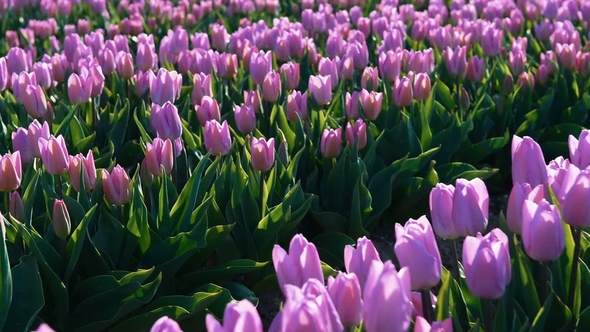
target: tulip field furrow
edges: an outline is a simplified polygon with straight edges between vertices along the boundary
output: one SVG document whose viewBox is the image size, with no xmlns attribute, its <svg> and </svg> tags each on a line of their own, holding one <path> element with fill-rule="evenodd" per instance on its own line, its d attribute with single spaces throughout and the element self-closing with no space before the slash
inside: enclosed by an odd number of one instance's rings
<svg viewBox="0 0 590 332">
<path fill-rule="evenodd" d="M 590 0 L 571 0 L 0 0 L 0 315 L 0 332 L 196 331 L 224 332 L 586 331 L 590 327 L 590 129 Z"/>
</svg>

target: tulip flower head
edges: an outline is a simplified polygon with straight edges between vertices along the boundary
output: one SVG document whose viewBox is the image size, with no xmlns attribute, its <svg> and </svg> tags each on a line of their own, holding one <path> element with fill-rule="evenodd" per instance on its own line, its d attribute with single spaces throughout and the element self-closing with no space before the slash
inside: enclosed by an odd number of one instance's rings
<svg viewBox="0 0 590 332">
<path fill-rule="evenodd" d="M 22 169 L 20 153 L 19 151 L 16 151 L 11 154 L 7 154 L 3 155 L 0 159 L 0 191 L 6 192 L 15 190 L 19 188 L 21 183 L 22 177 Z"/>
<path fill-rule="evenodd" d="M 251 146 L 252 166 L 255 171 L 265 172 L 272 168 L 275 159 L 274 138 L 270 138 L 268 141 L 263 138 L 259 139 L 253 137 L 251 142 Z"/>
<path fill-rule="evenodd" d="M 115 205 L 120 206 L 126 204 L 130 199 L 130 183 L 129 178 L 126 172 L 120 165 L 116 165 L 112 172 L 110 173 L 105 169 L 102 170 L 102 183 L 105 196 L 108 202 Z"/>
<path fill-rule="evenodd" d="M 61 134 L 57 138 L 52 135 L 47 139 L 40 137 L 38 140 L 38 144 L 44 166 L 48 173 L 54 175 L 60 175 L 69 171 L 69 164 L 70 158 L 65 141 Z"/>
<path fill-rule="evenodd" d="M 308 242 L 303 235 L 298 234 L 291 239 L 288 254 L 280 245 L 275 245 L 272 252 L 273 264 L 277 273 L 277 278 L 284 293 L 286 285 L 293 285 L 301 288 L 308 279 L 317 279 L 323 283 L 324 279 L 318 252 L 314 244 Z"/>
<path fill-rule="evenodd" d="M 206 321 L 207 331 L 218 332 L 225 332 L 244 331 L 246 330 L 254 332 L 263 332 L 262 322 L 258 313 L 258 312 L 252 303 L 249 300 L 245 299 L 244 300 L 231 302 L 226 305 L 223 318 L 223 325 L 221 325 L 217 319 L 211 314 L 207 314 Z"/>
<path fill-rule="evenodd" d="M 227 155 L 230 151 L 232 146 L 232 142 L 228 124 L 225 120 L 223 124 L 219 124 L 216 120 L 211 120 L 206 122 L 205 126 L 204 141 L 205 146 L 207 150 L 213 155 L 222 156 Z"/>
</svg>

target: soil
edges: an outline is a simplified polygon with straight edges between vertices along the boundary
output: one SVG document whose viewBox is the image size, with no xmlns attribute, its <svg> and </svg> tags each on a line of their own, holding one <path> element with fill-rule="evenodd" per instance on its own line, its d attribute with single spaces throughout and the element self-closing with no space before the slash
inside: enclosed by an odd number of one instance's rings
<svg viewBox="0 0 590 332">
<path fill-rule="evenodd" d="M 274 318 L 279 311 L 281 304 L 285 299 L 279 288 L 261 294 L 259 298 L 258 310 L 262 320 L 264 331 L 268 330 Z M 397 260 L 395 257 L 393 249 L 395 242 L 395 237 L 393 229 L 389 227 L 378 226 L 373 231 L 370 236 L 383 261 L 391 260 L 397 266 Z M 506 208 L 508 200 L 508 194 L 504 193 L 490 196 L 489 212 L 488 231 L 499 226 L 499 220 L 500 212 L 506 213 Z M 451 252 L 450 241 L 437 237 L 437 241 L 441 255 L 442 263 L 447 269 L 451 268 L 452 257 Z M 463 238 L 457 241 L 457 250 L 460 258 L 462 254 L 462 250 Z"/>
</svg>

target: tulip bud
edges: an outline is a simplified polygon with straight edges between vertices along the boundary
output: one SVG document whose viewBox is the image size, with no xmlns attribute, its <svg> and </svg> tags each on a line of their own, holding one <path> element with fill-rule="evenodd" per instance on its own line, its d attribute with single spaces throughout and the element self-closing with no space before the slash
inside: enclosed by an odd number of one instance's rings
<svg viewBox="0 0 590 332">
<path fill-rule="evenodd" d="M 360 150 L 364 148 L 367 143 L 366 124 L 359 118 L 352 127 L 349 122 L 347 125 L 345 134 L 348 144 L 352 147 L 358 138 L 358 149 Z"/>
<path fill-rule="evenodd" d="M 324 279 L 318 252 L 314 244 L 307 241 L 303 235 L 299 234 L 293 237 L 290 243 L 288 254 L 280 245 L 275 245 L 272 252 L 272 260 L 276 271 L 279 284 L 285 294 L 286 285 L 292 285 L 298 287 L 302 287 L 308 279 L 316 279 L 323 284 Z"/>
<path fill-rule="evenodd" d="M 13 151 L 19 151 L 21 158 L 21 162 L 24 164 L 30 164 L 33 160 L 33 156 L 30 149 L 27 138 L 28 134 L 28 130 L 23 128 L 19 128 L 11 134 Z"/>
<path fill-rule="evenodd" d="M 401 70 L 402 59 L 398 55 L 398 54 L 392 51 L 388 51 L 385 53 L 381 53 L 379 56 L 379 68 L 384 80 L 391 82 L 395 82 L 399 77 Z"/>
<path fill-rule="evenodd" d="M 337 59 L 331 60 L 328 58 L 322 58 L 318 64 L 318 71 L 319 75 L 326 76 L 330 78 L 331 84 L 332 89 L 338 86 L 339 81 L 338 70 L 338 63 Z"/>
<path fill-rule="evenodd" d="M 413 89 L 414 95 L 414 99 L 419 100 L 426 100 L 430 96 L 431 88 L 431 84 L 430 77 L 425 73 L 418 73 L 414 79 L 414 85 Z"/>
<path fill-rule="evenodd" d="M 410 218 L 403 227 L 401 224 L 396 224 L 395 229 L 396 241 L 394 249 L 401 266 L 408 267 L 410 274 L 414 276 L 411 281 L 412 283 L 412 289 L 422 289 L 426 290 L 435 286 L 439 283 L 441 277 L 442 267 L 441 259 L 437 244 L 429 221 L 425 215 L 416 220 Z"/>
<path fill-rule="evenodd" d="M 153 182 L 153 178 L 154 178 L 153 174 L 149 171 L 147 164 L 146 158 L 145 157 L 142 161 L 140 168 L 140 176 L 141 182 L 143 187 L 149 187 Z"/>
<path fill-rule="evenodd" d="M 259 85 L 263 85 L 266 74 L 272 70 L 272 53 L 269 51 L 265 53 L 262 50 L 257 53 L 253 53 L 250 58 L 250 70 L 252 79 L 255 84 Z"/>
<path fill-rule="evenodd" d="M 319 76 L 310 75 L 308 84 L 311 95 L 314 99 L 319 105 L 325 105 L 331 102 L 332 98 L 332 90 L 331 79 L 329 76 L 325 76 L 317 75 Z"/>
<path fill-rule="evenodd" d="M 460 100 L 461 106 L 463 110 L 465 110 L 469 108 L 471 103 L 469 94 L 467 91 L 464 87 L 461 87 Z"/>
<path fill-rule="evenodd" d="M 479 58 L 476 54 L 468 61 L 467 66 L 467 77 L 470 81 L 474 82 L 478 82 L 482 81 L 485 76 L 486 71 L 485 70 L 485 59 Z"/>
<path fill-rule="evenodd" d="M 300 91 L 292 91 L 287 97 L 287 110 L 286 114 L 289 121 L 295 121 L 299 118 L 303 120 L 307 117 L 307 93 L 303 93 L 302 95 Z"/>
<path fill-rule="evenodd" d="M 382 331 L 397 332 L 408 331 L 410 326 L 412 307 L 410 300 L 411 296 L 411 278 L 409 269 L 407 267 L 401 268 L 398 273 L 390 260 L 382 264 L 373 261 L 367 280 L 364 292 L 363 315 L 363 323 L 367 331 Z M 396 308 L 393 312 L 390 308 Z"/>
<path fill-rule="evenodd" d="M 97 178 L 96 170 L 93 156 L 92 151 L 88 151 L 86 158 L 81 154 L 74 156 L 70 157 L 69 170 L 71 184 L 76 191 L 79 192 L 83 189 L 84 191 L 91 190 L 95 187 Z M 82 182 L 80 182 L 82 167 L 84 168 L 84 173 L 82 174 L 84 183 L 84 187 L 81 187 Z"/>
<path fill-rule="evenodd" d="M 357 239 L 356 249 L 349 245 L 346 246 L 344 250 L 344 260 L 346 271 L 349 273 L 353 273 L 358 277 L 361 288 L 364 292 L 365 284 L 373 262 L 382 263 L 379 255 L 375 247 L 371 241 L 365 237 Z"/>
<path fill-rule="evenodd" d="M 159 138 L 155 138 L 152 143 L 146 143 L 146 155 L 145 160 L 149 171 L 155 176 L 161 177 L 163 175 L 162 170 L 162 166 L 166 174 L 170 174 L 172 170 L 174 162 L 174 154 L 172 142 L 170 139 L 163 140 Z"/>
<path fill-rule="evenodd" d="M 28 85 L 25 90 L 22 96 L 22 101 L 25 107 L 26 112 L 33 118 L 42 118 L 46 114 L 47 110 L 47 103 L 44 92 L 41 86 L 35 85 Z"/>
<path fill-rule="evenodd" d="M 348 273 L 339 272 L 336 278 L 329 276 L 327 290 L 334 305 L 339 314 L 341 322 L 344 326 L 351 327 L 359 325 L 362 319 L 362 299 L 361 290 L 358 278 L 354 273 Z"/>
<path fill-rule="evenodd" d="M 206 96 L 213 97 L 211 78 L 210 74 L 197 73 L 193 77 L 193 91 L 191 97 L 192 105 L 200 105 L 203 97 Z"/>
<path fill-rule="evenodd" d="M 71 225 L 69 213 L 66 205 L 63 200 L 56 199 L 54 202 L 52 219 L 52 223 L 53 229 L 55 234 L 62 239 L 65 239 L 70 233 Z"/>
<path fill-rule="evenodd" d="M 133 77 L 134 73 L 134 66 L 132 54 L 123 52 L 119 52 L 116 59 L 117 63 L 117 71 L 122 78 L 126 79 L 130 79 Z"/>
<path fill-rule="evenodd" d="M 241 132 L 245 134 L 250 133 L 256 128 L 256 116 L 252 108 L 244 104 L 240 106 L 236 105 L 234 107 L 234 115 L 237 127 Z"/>
<path fill-rule="evenodd" d="M 267 142 L 264 138 L 258 139 L 254 137 L 251 142 L 251 150 L 252 166 L 255 171 L 265 172 L 272 168 L 275 159 L 274 138 L 270 138 Z"/>
<path fill-rule="evenodd" d="M 450 317 L 442 321 L 437 321 L 432 323 L 432 325 L 428 323 L 426 319 L 420 316 L 418 316 L 415 321 L 414 332 L 429 332 L 433 331 L 442 332 L 453 332 L 453 321 Z"/>
<path fill-rule="evenodd" d="M 568 145 L 570 158 L 571 162 L 579 168 L 584 169 L 590 166 L 590 130 L 582 130 L 579 136 L 579 140 L 573 136 L 569 134 L 568 141 Z"/>
<path fill-rule="evenodd" d="M 177 322 L 167 316 L 163 316 L 154 323 L 150 330 L 150 332 L 182 332 L 182 330 Z"/>
<path fill-rule="evenodd" d="M 457 46 L 454 52 L 449 46 L 443 53 L 443 57 L 445 61 L 448 70 L 451 75 L 464 77 L 466 73 L 467 66 L 466 57 L 466 47 L 462 46 Z"/>
<path fill-rule="evenodd" d="M 563 214 L 564 221 L 568 224 L 574 227 L 583 228 L 590 226 L 590 209 L 586 203 L 590 196 L 590 170 L 588 169 L 580 170 L 573 164 L 568 167 L 566 178 L 562 184 L 561 190 L 564 194 L 563 202 L 561 206 Z"/>
<path fill-rule="evenodd" d="M 522 138 L 515 135 L 513 137 L 511 150 L 512 154 L 512 175 L 513 183 L 529 183 L 531 186 L 535 187 L 540 184 L 547 185 L 547 174 L 546 165 L 542 151 L 538 143 L 528 136 Z"/>
<path fill-rule="evenodd" d="M 361 78 L 361 85 L 363 89 L 372 90 L 370 91 L 375 91 L 379 88 L 378 79 L 378 68 L 367 67 L 363 72 Z"/>
<path fill-rule="evenodd" d="M 56 138 L 52 135 L 49 139 L 39 138 L 38 143 L 42 161 L 48 173 L 54 175 L 60 175 L 69 171 L 69 155 L 65 141 L 62 135 L 60 135 Z"/>
<path fill-rule="evenodd" d="M 347 118 L 355 120 L 359 118 L 360 116 L 359 111 L 359 107 L 360 93 L 357 91 L 353 91 L 351 95 L 348 91 L 346 94 L 345 99 L 345 110 Z"/>
<path fill-rule="evenodd" d="M 262 88 L 263 96 L 266 101 L 271 102 L 276 102 L 278 98 L 281 91 L 281 78 L 279 74 L 271 70 L 266 75 L 263 81 Z"/>
<path fill-rule="evenodd" d="M 195 105 L 195 111 L 200 123 L 204 126 L 208 121 L 213 120 L 220 121 L 221 116 L 220 113 L 219 106 L 216 99 L 214 99 L 208 96 L 204 96 L 201 101 L 201 105 Z"/>
<path fill-rule="evenodd" d="M 223 327 L 219 322 L 212 314 L 207 314 L 206 319 L 207 331 L 216 331 L 220 332 L 225 331 L 229 332 L 232 331 L 241 331 L 247 327 L 248 331 L 255 332 L 262 332 L 263 330 L 262 322 L 258 313 L 254 305 L 247 299 L 239 301 L 234 301 L 227 304 L 224 311 L 223 322 Z M 176 330 L 171 329 L 167 329 L 166 332 L 176 332 Z"/>
<path fill-rule="evenodd" d="M 565 235 L 561 219 L 560 213 L 556 206 L 550 204 L 543 198 L 538 204 L 530 200 L 525 200 L 522 209 L 522 240 L 526 252 L 532 259 L 543 262 L 552 261 L 558 259 L 564 251 L 565 245 Z"/>
<path fill-rule="evenodd" d="M 326 158 L 335 158 L 339 156 L 341 152 L 342 148 L 341 128 L 335 129 L 337 130 L 331 129 L 324 129 L 322 136 L 321 143 L 321 149 L 322 155 Z"/>
<path fill-rule="evenodd" d="M 400 107 L 410 106 L 413 100 L 413 92 L 411 80 L 407 76 L 400 79 L 397 79 L 394 87 L 393 96 L 393 100 L 394 104 Z"/>
<path fill-rule="evenodd" d="M 120 165 L 116 165 L 112 172 L 110 173 L 105 169 L 102 170 L 102 183 L 105 196 L 108 202 L 115 205 L 120 206 L 126 204 L 130 199 L 130 185 L 129 178 L 126 172 Z"/>
<path fill-rule="evenodd" d="M 86 67 L 82 67 L 80 71 L 80 75 L 73 73 L 69 76 L 67 85 L 68 87 L 68 95 L 69 99 L 72 104 L 79 103 L 83 104 L 86 103 L 90 100 L 90 94 L 91 94 L 94 82 L 93 78 L 90 73 Z"/>
<path fill-rule="evenodd" d="M 284 140 L 282 140 L 279 144 L 279 149 L 277 150 L 277 154 L 279 159 L 284 166 L 288 166 L 289 160 L 288 143 Z"/>
<path fill-rule="evenodd" d="M 506 216 L 506 220 L 510 231 L 516 234 L 522 234 L 523 220 L 522 221 L 523 205 L 525 200 L 530 200 L 538 204 L 544 197 L 544 193 L 545 191 L 543 185 L 537 185 L 534 189 L 527 183 L 515 183 L 512 189 L 509 197 Z"/>
<path fill-rule="evenodd" d="M 219 124 L 214 118 L 213 120 L 207 121 L 205 125 L 204 138 L 204 143 L 207 150 L 213 155 L 221 156 L 226 155 L 230 152 L 232 144 L 229 128 L 227 121 L 224 121 L 223 124 Z"/>
<path fill-rule="evenodd" d="M 286 89 L 289 90 L 295 90 L 299 86 L 300 78 L 300 67 L 299 63 L 293 62 L 287 62 L 280 67 L 280 71 L 281 75 L 285 75 Z"/>
<path fill-rule="evenodd" d="M 20 195 L 17 191 L 13 191 L 10 197 L 9 212 L 14 218 L 22 223 L 26 222 L 25 221 L 25 213 L 24 204 Z"/>
<path fill-rule="evenodd" d="M 182 134 L 182 123 L 176 106 L 170 102 L 166 102 L 163 106 L 153 103 L 152 106 L 152 111 L 150 119 L 151 128 L 155 131 L 160 138 L 173 140 L 180 137 Z"/>
<path fill-rule="evenodd" d="M 508 237 L 500 229 L 496 228 L 484 237 L 479 232 L 476 237 L 470 236 L 466 237 L 463 247 L 463 254 L 462 260 L 464 267 L 466 282 L 472 294 L 485 299 L 495 299 L 499 298 L 504 294 L 505 290 L 511 279 L 511 264 L 508 243 Z"/>
<path fill-rule="evenodd" d="M 150 86 L 150 95 L 153 102 L 159 105 L 164 105 L 164 103 L 168 101 L 168 102 L 172 103 L 176 100 L 182 86 L 182 75 L 177 73 L 176 71 L 169 71 L 161 67 L 158 72 L 156 77 Z"/>
<path fill-rule="evenodd" d="M 367 120 L 372 121 L 376 120 L 380 113 L 383 99 L 383 93 L 378 93 L 373 91 L 369 93 L 367 90 L 363 89 L 360 93 L 360 102 L 363 108 L 363 111 Z"/>
</svg>

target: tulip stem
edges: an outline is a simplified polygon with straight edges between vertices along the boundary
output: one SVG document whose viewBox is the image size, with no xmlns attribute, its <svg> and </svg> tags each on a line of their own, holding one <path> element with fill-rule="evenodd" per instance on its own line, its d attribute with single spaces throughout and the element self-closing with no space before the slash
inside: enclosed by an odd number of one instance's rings
<svg viewBox="0 0 590 332">
<path fill-rule="evenodd" d="M 346 326 L 348 327 L 344 327 L 344 332 L 353 332 L 355 331 L 355 327 L 353 326 Z"/>
<path fill-rule="evenodd" d="M 264 172 L 262 171 L 260 171 L 260 179 L 259 186 L 260 184 L 259 191 L 259 203 L 261 219 L 264 218 L 264 205 L 263 201 L 264 193 Z"/>
<path fill-rule="evenodd" d="M 433 324 L 432 323 L 434 319 L 434 312 L 432 307 L 432 303 L 429 290 L 420 290 L 422 302 L 423 315 L 426 320 L 427 320 L 429 324 Z"/>
<path fill-rule="evenodd" d="M 573 258 L 571 275 L 569 291 L 568 302 L 568 307 L 573 311 L 577 279 L 579 260 L 580 249 L 581 231 L 574 227 L 570 227 L 573 234 L 574 242 L 574 254 Z"/>
<path fill-rule="evenodd" d="M 456 245 L 456 241 L 453 239 L 451 239 L 451 248 L 453 260 L 452 265 L 453 263 L 452 270 L 452 274 L 455 280 L 459 283 L 460 283 L 460 278 L 459 261 L 457 249 Z"/>
<path fill-rule="evenodd" d="M 6 211 L 10 211 L 10 192 L 8 191 L 4 193 L 5 212 Z M 8 212 L 8 217 L 9 219 L 10 212 Z"/>
<path fill-rule="evenodd" d="M 489 332 L 493 331 L 494 309 L 492 301 L 494 300 L 489 300 L 485 299 L 484 301 L 485 311 L 485 317 L 486 315 L 485 324 L 486 330 L 484 331 Z"/>
<path fill-rule="evenodd" d="M 461 96 L 460 79 L 459 75 L 457 75 L 456 80 L 456 101 L 459 114 L 460 120 L 463 121 L 463 112 L 461 102 Z"/>
<path fill-rule="evenodd" d="M 60 199 L 63 199 L 63 185 L 62 178 L 61 174 L 59 175 L 57 175 L 57 189 L 58 189 L 56 194 L 58 195 Z"/>
<path fill-rule="evenodd" d="M 541 293 L 541 299 L 542 303 L 544 303 L 547 297 L 547 291 L 548 271 L 548 262 L 541 262 L 541 268 L 540 283 L 541 289 L 540 287 Z"/>
</svg>

